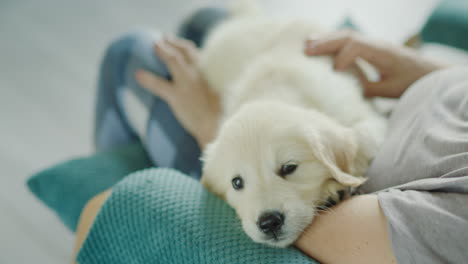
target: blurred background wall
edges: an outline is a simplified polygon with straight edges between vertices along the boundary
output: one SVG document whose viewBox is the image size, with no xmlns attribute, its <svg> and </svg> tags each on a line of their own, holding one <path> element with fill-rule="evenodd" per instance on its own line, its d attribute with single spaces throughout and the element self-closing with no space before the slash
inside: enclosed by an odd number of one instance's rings
<svg viewBox="0 0 468 264">
<path fill-rule="evenodd" d="M 107 44 L 121 33 L 137 28 L 150 28 L 168 33 L 173 32 L 178 22 L 194 8 L 212 3 L 223 5 L 227 0 L 210 1 L 206 0 L 82 0 L 78 1 L 64 0 L 0 0 L 0 247 L 0 263 L 45 263 L 54 264 L 70 262 L 73 242 L 73 236 L 56 218 L 52 213 L 40 203 L 26 190 L 24 182 L 32 173 L 66 159 L 92 153 L 92 131 L 96 74 L 100 58 Z M 261 2 L 272 16 L 298 16 L 310 18 L 330 27 L 340 24 L 346 15 L 350 15 L 358 26 L 367 34 L 393 42 L 400 43 L 408 36 L 418 30 L 438 0 L 396 0 L 388 1 L 366 0 L 329 0 L 325 1 L 311 0 L 265 0 Z"/>
</svg>

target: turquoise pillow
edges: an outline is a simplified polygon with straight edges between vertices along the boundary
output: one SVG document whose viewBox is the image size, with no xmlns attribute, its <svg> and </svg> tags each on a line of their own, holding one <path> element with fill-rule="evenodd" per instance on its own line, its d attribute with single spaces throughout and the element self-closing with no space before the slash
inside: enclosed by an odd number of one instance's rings
<svg viewBox="0 0 468 264">
<path fill-rule="evenodd" d="M 81 211 L 89 199 L 101 192 L 111 187 L 118 182 L 124 177 L 130 173 L 141 169 L 151 167 L 152 164 L 140 142 L 127 145 L 108 151 L 97 153 L 89 157 L 79 158 L 64 162 L 55 166 L 40 172 L 31 177 L 27 182 L 29 189 L 42 201 L 56 213 L 66 226 L 74 232 L 76 227 Z"/>
<path fill-rule="evenodd" d="M 317 263 L 296 248 L 274 248 L 253 242 L 243 231 L 241 224 L 234 211 L 223 201 L 208 191 L 198 182 L 181 173 L 171 169 L 149 169 L 134 173 L 124 179 L 112 189 L 112 193 L 101 209 L 77 257 L 79 264 L 104 263 L 122 264 L 133 263 L 198 264 L 237 263 L 274 264 L 296 264 Z"/>
<path fill-rule="evenodd" d="M 445 0 L 439 4 L 428 19 L 421 32 L 421 37 L 424 42 L 434 42 L 443 44 L 466 50 L 468 50 L 468 0 Z"/>
</svg>

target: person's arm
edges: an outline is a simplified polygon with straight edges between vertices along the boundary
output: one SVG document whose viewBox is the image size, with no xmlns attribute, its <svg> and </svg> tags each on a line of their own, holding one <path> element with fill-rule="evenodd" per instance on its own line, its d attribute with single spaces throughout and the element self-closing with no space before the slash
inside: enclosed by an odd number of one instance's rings
<svg viewBox="0 0 468 264">
<path fill-rule="evenodd" d="M 367 263 L 397 263 L 392 251 L 387 226 L 386 218 L 381 209 L 376 195 L 362 195 L 360 196 L 355 196 L 331 208 L 329 212 L 319 214 L 301 236 L 295 243 L 298 248 L 308 255 L 322 263 L 345 263 L 349 264 L 356 263 L 362 264 Z"/>
<path fill-rule="evenodd" d="M 73 263 L 75 263 L 76 256 L 80 249 L 83 243 L 86 238 L 91 227 L 100 209 L 104 203 L 111 193 L 111 190 L 107 190 L 97 195 L 90 200 L 86 205 L 82 211 L 78 224 L 76 234 L 76 238 L 75 242 Z"/>
</svg>

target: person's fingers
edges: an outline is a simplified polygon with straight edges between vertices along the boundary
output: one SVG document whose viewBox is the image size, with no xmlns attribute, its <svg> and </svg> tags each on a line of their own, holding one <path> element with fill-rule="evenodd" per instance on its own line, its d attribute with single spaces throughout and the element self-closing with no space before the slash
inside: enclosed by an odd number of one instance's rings
<svg viewBox="0 0 468 264">
<path fill-rule="evenodd" d="M 354 62 L 350 67 L 351 72 L 357 77 L 363 89 L 363 93 L 365 97 L 384 96 L 383 94 L 386 94 L 386 91 L 388 91 L 388 87 L 390 87 L 390 84 L 388 84 L 388 81 L 383 82 L 385 81 L 373 82 L 369 81 L 368 76 L 364 71 L 360 65 L 358 63 Z"/>
<path fill-rule="evenodd" d="M 144 88 L 148 90 L 152 93 L 166 101 L 168 101 L 171 97 L 174 92 L 174 88 L 170 82 L 158 76 L 157 76 L 150 72 L 142 69 L 139 69 L 135 74 L 135 78 L 138 83 Z"/>
<path fill-rule="evenodd" d="M 341 31 L 335 32 L 321 37 L 316 39 L 310 39 L 306 41 L 305 52 L 308 55 L 318 55 L 333 54 L 338 52 L 352 37 L 352 33 L 348 31 Z"/>
<path fill-rule="evenodd" d="M 172 46 L 172 48 L 176 49 L 181 54 L 182 54 L 185 60 L 188 64 L 195 64 L 197 61 L 198 57 L 198 53 L 197 49 L 195 45 L 192 41 L 179 38 L 171 37 L 165 39 L 166 43 Z"/>
<path fill-rule="evenodd" d="M 359 52 L 358 56 L 360 57 L 375 67 L 379 70 L 384 70 L 388 69 L 389 62 L 392 60 L 392 57 L 390 48 L 380 43 L 376 42 L 365 42 L 361 41 L 356 44 L 361 47 L 359 47 Z"/>
<path fill-rule="evenodd" d="M 155 50 L 157 54 L 163 61 L 167 66 L 175 81 L 179 79 L 187 77 L 187 68 L 188 66 L 184 59 L 182 54 L 177 50 L 172 47 L 163 41 L 156 44 Z"/>
<path fill-rule="evenodd" d="M 377 96 L 394 98 L 396 97 L 400 97 L 398 96 L 400 95 L 395 93 L 395 85 L 398 85 L 392 81 L 391 81 L 383 80 L 385 81 L 373 82 L 368 82 L 363 85 L 364 89 L 364 96 L 369 97 Z"/>
<path fill-rule="evenodd" d="M 356 63 L 355 62 L 357 58 L 361 52 L 361 48 L 359 44 L 353 41 L 349 41 L 349 42 L 345 44 L 343 48 L 338 52 L 334 59 L 335 65 L 335 69 L 338 70 L 344 70 L 348 68 L 352 65 Z"/>
<path fill-rule="evenodd" d="M 306 42 L 305 50 L 304 51 L 306 55 L 314 56 L 315 55 L 325 55 L 342 53 L 338 58 L 341 62 L 337 65 L 343 65 L 343 69 L 351 65 L 355 58 L 360 57 L 381 70 L 386 67 L 388 63 L 388 55 L 390 51 L 389 47 L 380 43 L 366 39 L 352 31 L 346 30 L 337 32 L 315 39 L 311 39 Z"/>
<path fill-rule="evenodd" d="M 351 72 L 356 76 L 363 87 L 365 87 L 369 81 L 366 74 L 363 70 L 357 63 L 353 63 L 350 68 Z"/>
</svg>

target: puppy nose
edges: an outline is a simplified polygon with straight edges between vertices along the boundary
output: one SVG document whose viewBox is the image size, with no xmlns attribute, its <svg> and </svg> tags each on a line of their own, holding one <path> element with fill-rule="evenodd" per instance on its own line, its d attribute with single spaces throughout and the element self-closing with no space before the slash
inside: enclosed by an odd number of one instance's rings
<svg viewBox="0 0 468 264">
<path fill-rule="evenodd" d="M 265 213 L 261 215 L 257 224 L 263 233 L 268 234 L 275 233 L 279 231 L 283 225 L 284 223 L 284 215 L 278 211 L 275 211 L 271 212 Z"/>
</svg>

